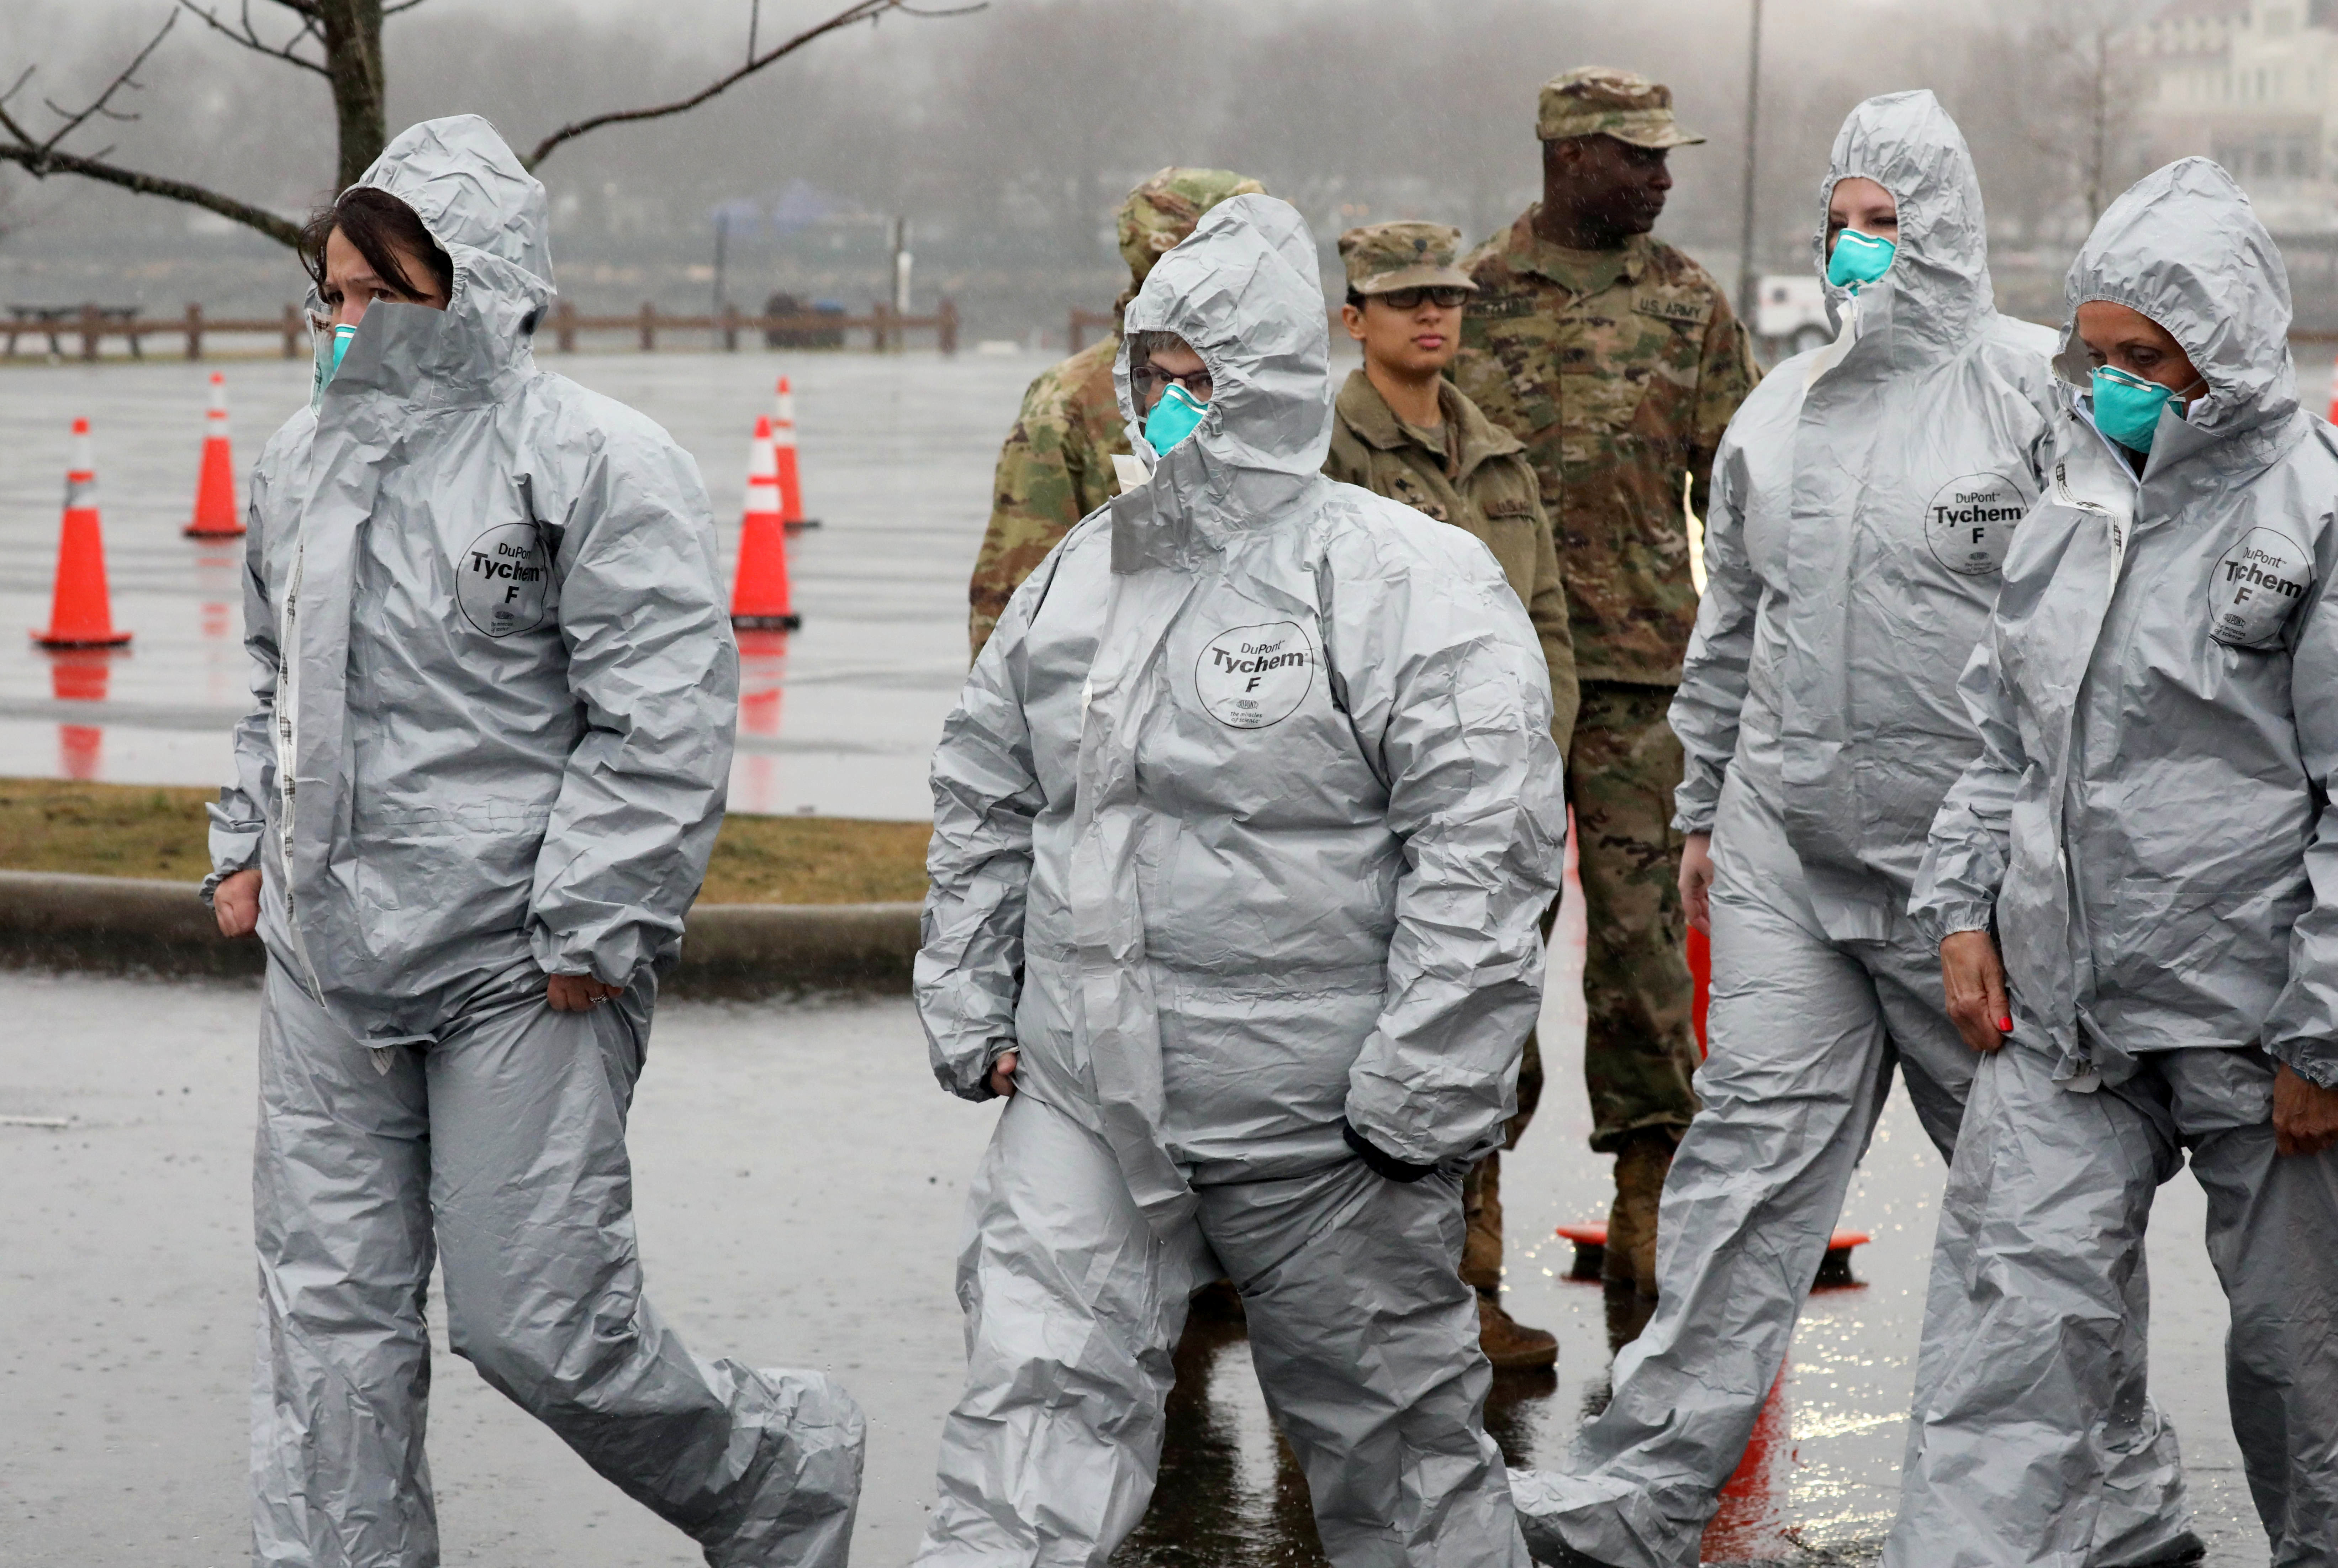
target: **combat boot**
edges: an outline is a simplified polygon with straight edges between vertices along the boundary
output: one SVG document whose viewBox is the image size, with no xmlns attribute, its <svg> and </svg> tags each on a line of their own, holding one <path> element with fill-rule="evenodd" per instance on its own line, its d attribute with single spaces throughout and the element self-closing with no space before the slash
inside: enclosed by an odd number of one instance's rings
<svg viewBox="0 0 2338 1568">
<path fill-rule="evenodd" d="M 1557 1344 L 1555 1335 L 1546 1330 L 1521 1325 L 1509 1315 L 1495 1297 L 1480 1292 L 1478 1298 L 1481 1348 L 1495 1370 L 1536 1370 L 1554 1367 L 1557 1357 Z"/>
<path fill-rule="evenodd" d="M 1663 1187 L 1675 1145 L 1672 1134 L 1659 1128 L 1635 1133 L 1617 1152 L 1615 1169 L 1616 1194 L 1610 1214 L 1602 1272 L 1605 1282 L 1632 1285 L 1639 1295 L 1653 1299 L 1657 1294 L 1655 1269 L 1658 1212 Z"/>
</svg>

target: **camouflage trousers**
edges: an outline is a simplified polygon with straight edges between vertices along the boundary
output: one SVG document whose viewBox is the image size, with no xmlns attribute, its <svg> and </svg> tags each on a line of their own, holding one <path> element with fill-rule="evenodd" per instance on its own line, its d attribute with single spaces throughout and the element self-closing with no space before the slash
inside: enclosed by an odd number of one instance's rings
<svg viewBox="0 0 2338 1568">
<path fill-rule="evenodd" d="M 1460 1271 L 1465 1281 L 1484 1296 L 1499 1296 L 1504 1259 L 1503 1220 L 1499 1187 L 1500 1151 L 1485 1156 L 1469 1172 L 1463 1185 L 1465 1235 Z M 1531 1030 L 1526 1041 L 1517 1084 L 1518 1111 L 1508 1123 L 1504 1149 L 1515 1149 L 1538 1102 L 1545 1083 L 1537 1034 Z"/>
<path fill-rule="evenodd" d="M 1680 837 L 1670 828 L 1674 791 L 1683 773 L 1682 751 L 1666 721 L 1672 688 L 1587 681 L 1574 734 L 1568 779 L 1586 925 L 1585 1073 L 1594 1120 L 1591 1147 L 1614 1153 L 1633 1132 L 1657 1128 L 1677 1138 L 1698 1109 L 1691 1083 L 1698 1060 L 1691 1023 L 1692 989 L 1685 957 L 1685 926 L 1677 889 Z M 1485 1296 L 1498 1294 L 1504 1254 L 1498 1152 L 1479 1162 L 1465 1182 L 1464 1279 Z M 1504 1148 L 1515 1150 L 1540 1097 L 1543 1075 L 1537 1038 L 1529 1034 L 1518 1084 L 1518 1111 L 1508 1124 Z"/>
<path fill-rule="evenodd" d="M 1573 741 L 1568 780 L 1586 926 L 1584 990 L 1586 1016 L 1585 1073 L 1593 1119 L 1592 1149 L 1614 1153 L 1636 1132 L 1658 1128 L 1678 1138 L 1698 1109 L 1691 1081 L 1699 1061 L 1692 1026 L 1692 985 L 1685 959 L 1685 925 L 1677 886 L 1681 838 L 1670 826 L 1684 764 L 1682 748 L 1666 722 L 1671 687 L 1586 681 Z"/>
</svg>

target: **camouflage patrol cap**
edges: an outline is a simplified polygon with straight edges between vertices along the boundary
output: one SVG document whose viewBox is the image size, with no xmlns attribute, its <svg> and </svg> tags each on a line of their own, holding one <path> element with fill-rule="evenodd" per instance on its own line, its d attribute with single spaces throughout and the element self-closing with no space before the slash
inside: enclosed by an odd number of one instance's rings
<svg viewBox="0 0 2338 1568">
<path fill-rule="evenodd" d="M 1638 147 L 1659 149 L 1702 142 L 1705 138 L 1684 131 L 1674 119 L 1671 90 L 1634 73 L 1606 67 L 1582 67 L 1552 78 L 1540 91 L 1537 136 L 1545 142 L 1601 133 Z"/>
<path fill-rule="evenodd" d="M 1349 289 L 1367 296 L 1406 288 L 1448 286 L 1477 290 L 1473 279 L 1458 266 L 1462 236 L 1459 228 L 1421 221 L 1391 221 L 1350 229 L 1339 239 L 1338 249 L 1344 264 Z"/>
<path fill-rule="evenodd" d="M 1130 266 L 1135 284 L 1141 285 L 1159 256 L 1191 235 L 1203 214 L 1220 202 L 1238 195 L 1266 193 L 1259 181 L 1224 170 L 1171 167 L 1163 169 L 1132 190 L 1116 213 L 1118 249 Z"/>
</svg>

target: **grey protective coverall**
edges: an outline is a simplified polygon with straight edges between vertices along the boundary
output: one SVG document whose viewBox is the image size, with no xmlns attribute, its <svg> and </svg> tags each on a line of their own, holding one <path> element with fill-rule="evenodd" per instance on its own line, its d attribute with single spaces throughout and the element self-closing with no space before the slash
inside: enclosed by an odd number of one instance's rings
<svg viewBox="0 0 2338 1568">
<path fill-rule="evenodd" d="M 260 867 L 266 978 L 254 1189 L 261 1309 L 252 1424 L 256 1561 L 270 1564 L 425 1567 L 439 1560 L 423 1438 L 429 1372 L 424 1297 L 435 1250 L 444 1266 L 449 1343 L 614 1484 L 700 1540 L 714 1564 L 843 1563 L 860 1480 L 860 1414 L 825 1377 L 696 1360 L 642 1296 L 624 1122 L 646 1044 L 658 968 L 675 954 L 722 811 L 735 711 L 736 654 L 722 604 L 711 513 L 693 462 L 647 418 L 535 367 L 530 336 L 552 293 L 544 191 L 483 119 L 428 121 L 399 135 L 362 180 L 409 204 L 455 263 L 449 308 L 374 303 L 313 412 L 300 411 L 269 443 L 252 479 L 245 617 L 258 704 L 236 733 L 237 778 L 212 812 L 213 878 Z M 590 974 L 625 991 L 584 1014 L 549 1009 L 546 974 Z"/>
<path fill-rule="evenodd" d="M 916 994 L 941 1083 L 974 1100 L 1003 1052 L 1019 1051 L 1016 1084 L 974 1186 L 958 1293 L 968 1318 L 968 1387 L 946 1423 L 923 1564 L 1102 1564 L 1142 1516 L 1153 1487 L 1172 1358 L 1191 1290 L 1223 1269 L 1245 1298 L 1253 1359 L 1276 1421 L 1303 1465 L 1327 1554 L 1342 1568 L 1525 1564 L 1499 1454 L 1480 1419 L 1491 1373 L 1478 1348 L 1476 1294 L 1459 1279 L 1460 1176 L 1500 1140 L 1545 966 L 1537 918 L 1557 891 L 1566 818 L 1542 653 L 1524 612 L 1484 545 L 1396 502 L 1321 477 L 1332 396 L 1316 248 L 1290 206 L 1256 194 L 1224 201 L 1156 266 L 1125 316 L 1126 331 L 1174 330 L 1205 359 L 1215 391 L 1200 427 L 1138 484 L 1077 526 L 1014 596 L 948 721 L 932 768 L 937 816 Z M 1350 1148 L 1342 1119 L 1371 1149 L 1390 1180 Z M 1134 435 L 1125 348 L 1117 382 Z"/>
<path fill-rule="evenodd" d="M 1961 132 L 1928 91 L 1874 97 L 1853 109 L 1839 133 L 1820 196 L 1815 264 L 1825 274 L 1827 207 L 1838 181 L 1864 176 L 1891 192 L 1899 216 L 1898 249 L 1888 273 L 1852 299 L 1832 291 L 1846 328 L 1836 343 L 1773 368 L 1735 414 L 1717 454 L 1705 538 L 1706 587 L 1670 721 L 1688 758 L 1675 827 L 1713 836 L 1711 1054 L 1695 1078 L 1702 1108 L 1683 1139 L 1663 1193 L 1655 1316 L 1616 1361 L 1611 1403 L 1580 1435 L 1571 1472 L 1512 1477 L 1530 1544 L 1566 1544 L 1615 1568 L 1675 1568 L 1698 1562 L 1700 1538 L 1783 1362 L 1795 1322 L 1898 1067 L 1925 1130 L 1945 1157 L 1952 1149 L 1977 1057 L 1945 1015 L 1937 946 L 1904 913 L 1933 812 L 1979 745 L 1956 694 L 1955 679 L 1985 629 L 2013 525 L 2041 489 L 2053 410 L 2052 333 L 1994 311 L 1981 197 Z M 2180 1475 L 2171 1450 L 2138 1460 L 2156 1467 L 2146 1504 L 2106 1532 L 2098 1562 L 2139 1561 L 2185 1531 Z"/>
<path fill-rule="evenodd" d="M 2324 597 L 2338 563 L 2338 454 L 2329 426 L 2298 409 L 2286 336 L 2292 311 L 2280 254 L 2228 174 L 2190 158 L 2149 174 L 2106 211 L 2068 275 L 2069 306 L 2105 299 L 2142 312 L 2172 334 L 2208 384 L 2188 412 L 2163 412 L 2140 479 L 2076 397 L 2059 415 L 2049 487 L 2018 530 L 1991 624 L 1961 682 L 1983 746 L 1940 808 L 1912 908 L 1941 932 L 1997 928 L 2008 972 L 2014 1033 L 1979 1069 L 1942 1207 L 1898 1523 L 1885 1557 L 1895 1568 L 2076 1564 L 2112 1497 L 2107 1472 L 2151 1416 L 2123 1394 L 2146 1343 L 2143 1238 L 2155 1189 L 2189 1159 L 2208 1197 L 2207 1248 L 2233 1308 L 2226 1362 L 2232 1416 L 2252 1490 L 2282 1568 L 2338 1560 L 2338 1153 L 2277 1157 L 2269 1115 L 2274 1061 L 2323 1085 L 2338 1083 L 2338 826 L 2329 812 L 2338 760 L 2338 617 Z M 2089 367 L 2073 328 L 2056 365 L 2076 385 Z"/>
</svg>

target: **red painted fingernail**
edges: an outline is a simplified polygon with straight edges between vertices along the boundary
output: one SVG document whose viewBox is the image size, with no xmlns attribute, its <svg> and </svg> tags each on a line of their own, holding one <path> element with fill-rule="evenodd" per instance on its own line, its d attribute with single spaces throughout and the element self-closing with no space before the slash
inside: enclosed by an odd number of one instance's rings
<svg viewBox="0 0 2338 1568">
<path fill-rule="evenodd" d="M 1996 1026 L 2002 1033 L 2009 1033 L 2013 1023 L 2009 1015 L 1999 1020 Z"/>
</svg>

